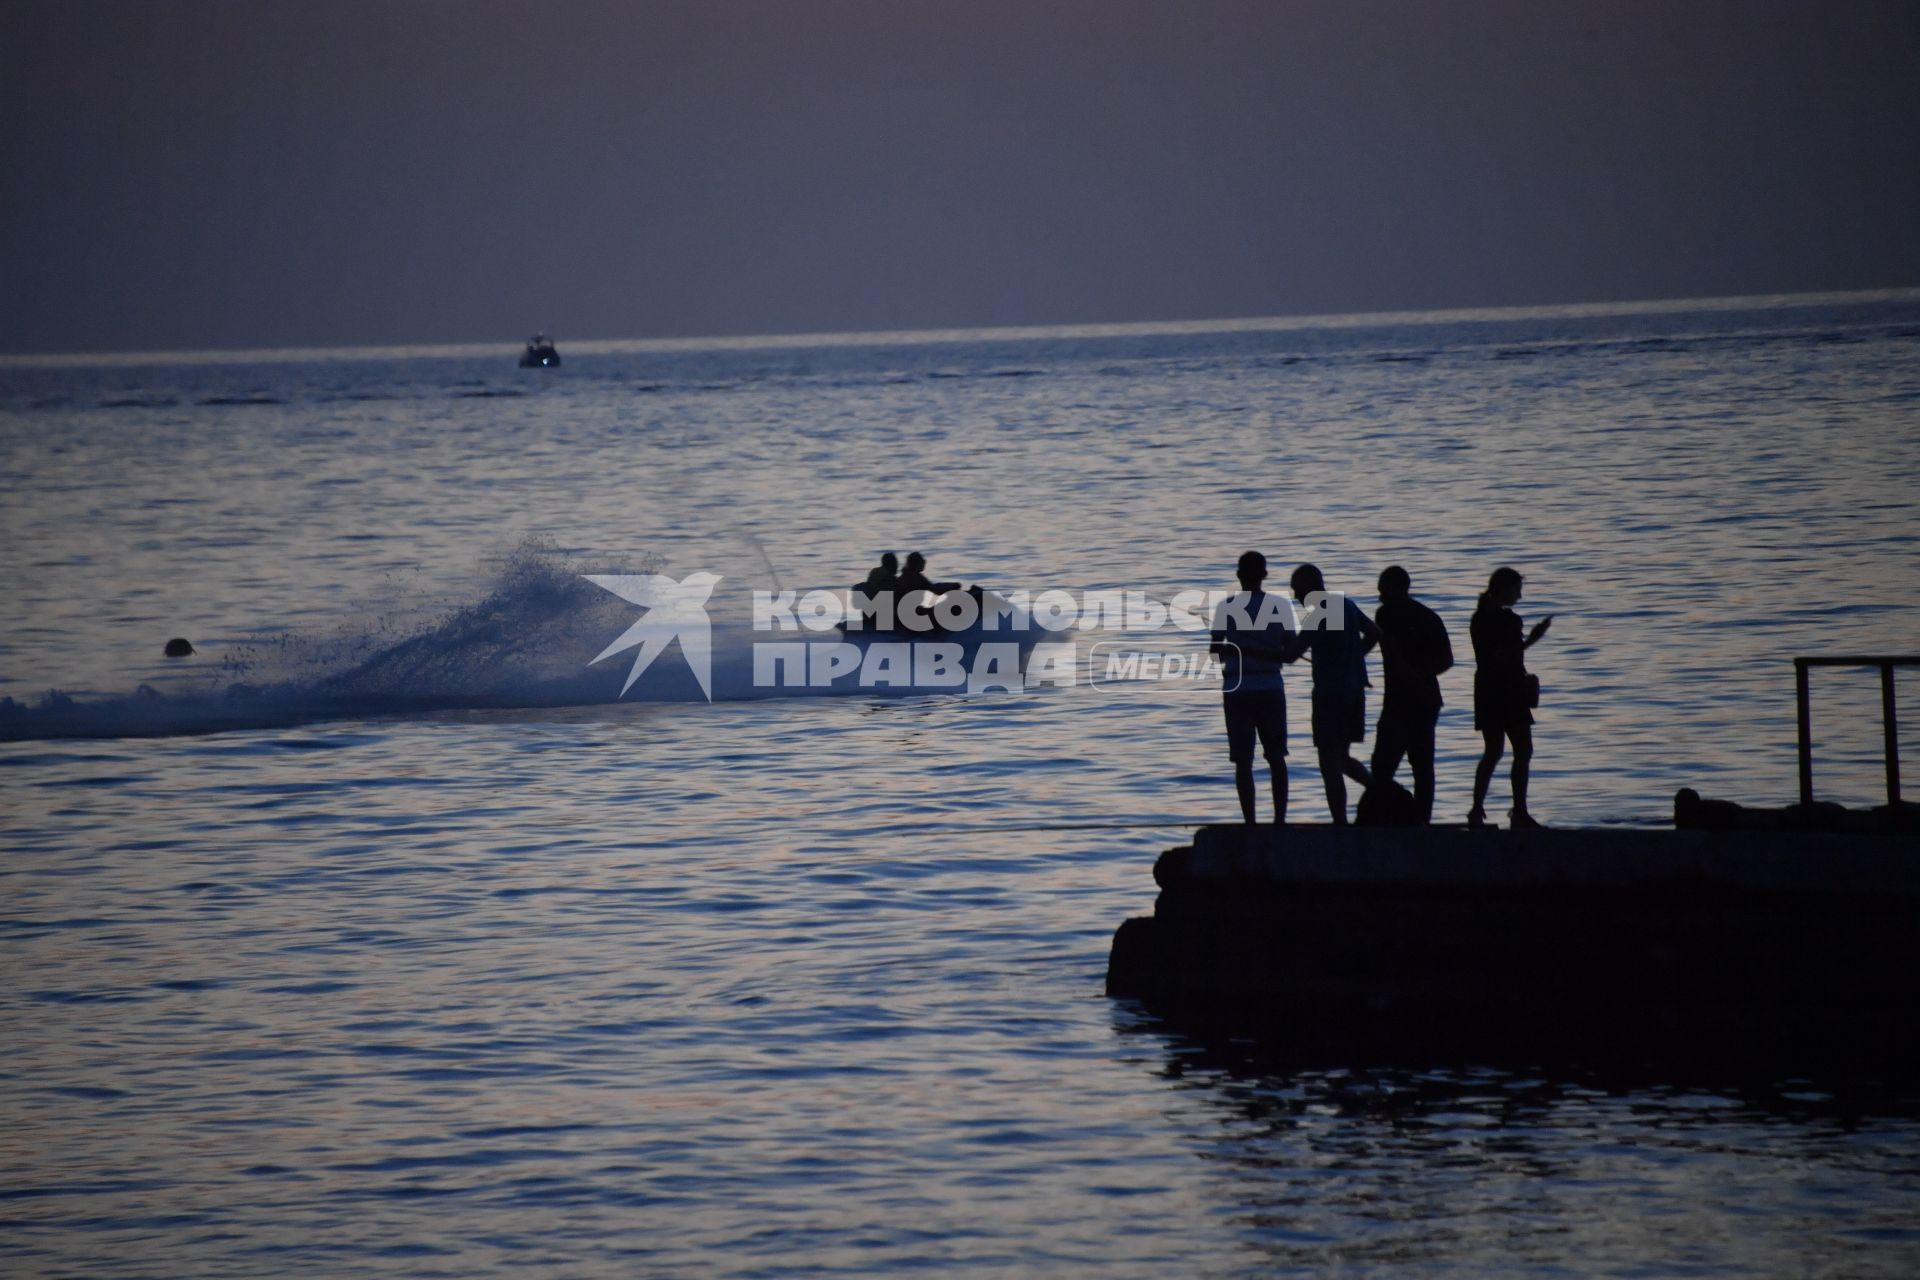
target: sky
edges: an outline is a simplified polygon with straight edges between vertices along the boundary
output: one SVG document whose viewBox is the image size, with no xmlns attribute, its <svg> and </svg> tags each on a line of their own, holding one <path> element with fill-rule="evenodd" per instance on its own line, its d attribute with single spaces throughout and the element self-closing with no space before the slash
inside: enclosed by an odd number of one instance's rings
<svg viewBox="0 0 1920 1280">
<path fill-rule="evenodd" d="M 510 341 L 535 329 L 594 339 L 1227 318 L 1920 286 L 1920 4 L 1857 0 L 1538 3 L 1534 0 L 675 0 L 456 1 L 0 0 L 0 352 L 79 351 Z"/>
</svg>

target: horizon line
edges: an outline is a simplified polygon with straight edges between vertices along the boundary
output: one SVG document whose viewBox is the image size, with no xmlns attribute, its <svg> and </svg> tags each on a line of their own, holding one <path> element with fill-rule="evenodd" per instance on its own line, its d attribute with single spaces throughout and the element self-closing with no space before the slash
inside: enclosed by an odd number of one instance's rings
<svg viewBox="0 0 1920 1280">
<path fill-rule="evenodd" d="M 1885 288 L 1546 304 L 1243 317 L 875 330 L 838 330 L 732 335 L 568 340 L 567 349 L 575 354 L 596 355 L 713 350 L 769 350 L 876 345 L 917 346 L 988 340 L 1028 340 L 1051 337 L 1087 338 L 1347 328 L 1377 325 L 1621 316 L 1699 311 L 1733 311 L 1871 301 L 1920 301 L 1920 285 Z M 494 341 L 229 348 L 27 353 L 0 352 L 0 368 L 118 366 L 150 364 L 293 363 L 361 359 L 483 358 L 514 350 L 524 339 Z"/>
</svg>

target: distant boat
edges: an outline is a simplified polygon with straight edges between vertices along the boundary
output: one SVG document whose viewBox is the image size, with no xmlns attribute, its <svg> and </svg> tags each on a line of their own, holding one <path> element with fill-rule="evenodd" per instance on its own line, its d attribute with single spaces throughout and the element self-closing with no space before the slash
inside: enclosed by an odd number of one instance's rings
<svg viewBox="0 0 1920 1280">
<path fill-rule="evenodd" d="M 523 368 L 542 367 L 558 367 L 562 362 L 551 338 L 544 334 L 537 334 L 527 340 L 526 347 L 518 365 Z"/>
</svg>

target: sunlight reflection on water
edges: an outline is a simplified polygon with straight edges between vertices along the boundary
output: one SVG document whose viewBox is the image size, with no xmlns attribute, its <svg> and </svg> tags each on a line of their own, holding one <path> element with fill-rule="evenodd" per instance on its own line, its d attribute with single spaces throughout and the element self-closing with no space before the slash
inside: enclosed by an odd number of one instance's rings
<svg viewBox="0 0 1920 1280">
<path fill-rule="evenodd" d="M 1112 927 L 1152 903 L 1152 856 L 1233 808 L 1211 689 L 1159 685 L 998 695 L 450 712 L 202 737 L 2 745 L 0 1254 L 19 1272 L 251 1274 L 278 1265 L 335 1273 L 899 1273 L 1246 1274 L 1335 1263 L 1530 1272 L 1693 1265 L 1722 1272 L 1910 1271 L 1915 1147 L 1911 1099 L 1865 1114 L 1846 1100 L 1453 1072 L 1251 1074 L 1209 1061 L 1099 992 Z M 485 581 L 488 556 L 531 534 L 583 555 L 767 579 L 753 536 L 787 585 L 850 581 L 878 549 L 926 549 L 940 571 L 1002 587 L 1220 587 L 1245 546 L 1316 563 L 1365 599 L 1382 564 L 1404 562 L 1467 656 L 1465 620 L 1490 568 L 1511 561 L 1529 575 L 1523 614 L 1559 618 L 1533 660 L 1546 686 L 1534 807 L 1551 822 L 1659 822 L 1677 786 L 1763 803 L 1793 795 L 1793 654 L 1915 649 L 1920 351 L 1912 302 L 1780 311 L 828 348 L 616 352 L 545 377 L 466 358 L 0 374 L 5 592 L 21 620 L 0 643 L 7 693 L 126 689 L 159 674 L 158 640 L 186 633 L 207 652 L 280 627 L 409 626 Z M 1836 671 L 1816 676 L 1821 794 L 1866 803 L 1880 792 L 1877 681 Z M 1440 810 L 1459 816 L 1474 750 L 1466 664 L 1445 681 Z"/>
</svg>

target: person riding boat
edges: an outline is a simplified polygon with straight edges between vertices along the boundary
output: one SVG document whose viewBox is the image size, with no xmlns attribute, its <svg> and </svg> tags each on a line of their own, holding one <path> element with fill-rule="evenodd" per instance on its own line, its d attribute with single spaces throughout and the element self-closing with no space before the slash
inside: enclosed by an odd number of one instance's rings
<svg viewBox="0 0 1920 1280">
<path fill-rule="evenodd" d="M 852 588 L 851 604 L 862 620 L 860 625 L 865 629 L 876 628 L 883 617 L 890 620 L 892 615 L 890 607 L 882 611 L 881 599 L 898 591 L 899 563 L 896 553 L 888 552 L 883 554 L 878 565 L 871 569 L 864 580 Z"/>
<path fill-rule="evenodd" d="M 930 611 L 934 599 L 948 592 L 959 590 L 963 584 L 959 582 L 937 582 L 929 579 L 925 571 L 926 559 L 920 552 L 910 553 L 894 587 L 897 608 L 902 616 L 908 609 L 923 615 Z"/>
</svg>

